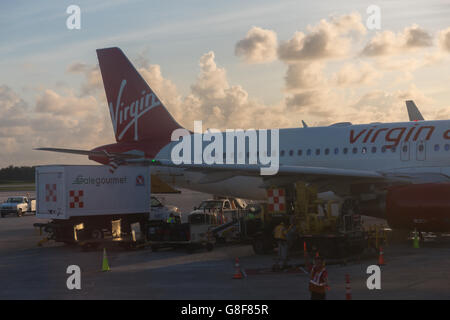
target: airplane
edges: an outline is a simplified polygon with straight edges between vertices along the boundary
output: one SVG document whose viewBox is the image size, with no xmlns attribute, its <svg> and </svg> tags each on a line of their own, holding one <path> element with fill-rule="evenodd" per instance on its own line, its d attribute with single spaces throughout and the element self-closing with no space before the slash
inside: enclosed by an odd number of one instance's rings
<svg viewBox="0 0 450 320">
<path fill-rule="evenodd" d="M 300 180 L 318 187 L 319 192 L 333 192 L 340 197 L 358 203 L 358 214 L 387 219 L 390 228 L 437 232 L 450 232 L 450 120 L 409 122 L 358 124 L 347 122 L 334 124 L 329 126 L 279 129 L 279 149 L 270 151 L 279 157 L 279 168 L 275 175 L 261 175 L 262 164 L 250 164 L 250 146 L 246 144 L 245 163 L 237 164 L 174 163 L 171 159 L 171 151 L 180 142 L 170 140 L 175 129 L 184 129 L 170 114 L 163 104 L 120 49 L 114 47 L 96 50 L 117 143 L 100 146 L 90 150 L 81 150 L 54 148 L 38 148 L 42 150 L 84 155 L 99 163 L 108 165 L 112 162 L 118 165 L 144 164 L 153 166 L 153 173 L 169 185 L 224 196 L 261 200 L 266 200 L 266 188 L 291 184 Z M 199 133 L 185 131 L 194 141 Z M 256 147 L 256 155 L 261 152 L 259 143 Z"/>
</svg>

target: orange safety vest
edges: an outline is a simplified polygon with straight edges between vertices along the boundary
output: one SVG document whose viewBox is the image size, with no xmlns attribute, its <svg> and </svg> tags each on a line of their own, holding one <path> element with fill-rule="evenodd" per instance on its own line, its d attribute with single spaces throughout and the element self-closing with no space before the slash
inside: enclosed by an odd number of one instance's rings
<svg viewBox="0 0 450 320">
<path fill-rule="evenodd" d="M 309 290 L 313 292 L 320 293 L 325 293 L 326 285 L 326 281 L 327 273 L 325 267 L 313 267 L 312 271 L 311 272 L 311 277 L 309 285 Z"/>
</svg>

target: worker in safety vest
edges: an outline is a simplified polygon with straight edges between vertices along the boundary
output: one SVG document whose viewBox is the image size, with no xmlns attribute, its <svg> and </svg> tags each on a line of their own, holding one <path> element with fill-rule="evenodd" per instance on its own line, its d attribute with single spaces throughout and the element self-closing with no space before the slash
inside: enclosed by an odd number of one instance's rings
<svg viewBox="0 0 450 320">
<path fill-rule="evenodd" d="M 279 266 L 281 263 L 282 267 L 286 267 L 287 265 L 287 233 L 288 231 L 283 221 L 280 224 L 275 227 L 274 232 L 274 237 L 278 244 L 278 246 Z"/>
<path fill-rule="evenodd" d="M 323 259 L 317 255 L 315 258 L 314 264 L 311 270 L 311 276 L 309 284 L 309 289 L 311 293 L 311 300 L 326 300 L 326 291 L 328 288 L 328 276 Z"/>
</svg>

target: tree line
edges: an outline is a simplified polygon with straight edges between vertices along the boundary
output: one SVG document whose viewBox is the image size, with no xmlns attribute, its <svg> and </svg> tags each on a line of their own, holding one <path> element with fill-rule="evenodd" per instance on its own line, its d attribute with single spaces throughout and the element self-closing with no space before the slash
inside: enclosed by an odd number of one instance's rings
<svg viewBox="0 0 450 320">
<path fill-rule="evenodd" d="M 11 166 L 4 168 L 0 169 L 0 183 L 15 182 L 34 182 L 35 180 L 35 167 L 30 167 L 26 166 L 16 167 L 11 165 Z"/>
</svg>

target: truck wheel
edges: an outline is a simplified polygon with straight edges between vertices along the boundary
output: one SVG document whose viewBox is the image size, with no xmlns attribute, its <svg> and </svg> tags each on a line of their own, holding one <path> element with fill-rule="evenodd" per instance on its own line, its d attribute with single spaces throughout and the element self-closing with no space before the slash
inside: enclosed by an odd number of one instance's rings
<svg viewBox="0 0 450 320">
<path fill-rule="evenodd" d="M 22 209 L 19 208 L 17 211 L 17 216 L 20 217 L 24 214 L 22 214 Z"/>
<path fill-rule="evenodd" d="M 214 245 L 211 243 L 207 243 L 206 246 L 206 250 L 209 252 L 213 250 L 214 249 Z"/>
<path fill-rule="evenodd" d="M 98 229 L 93 229 L 91 233 L 91 237 L 98 240 L 103 239 L 104 236 L 102 230 Z"/>
</svg>

